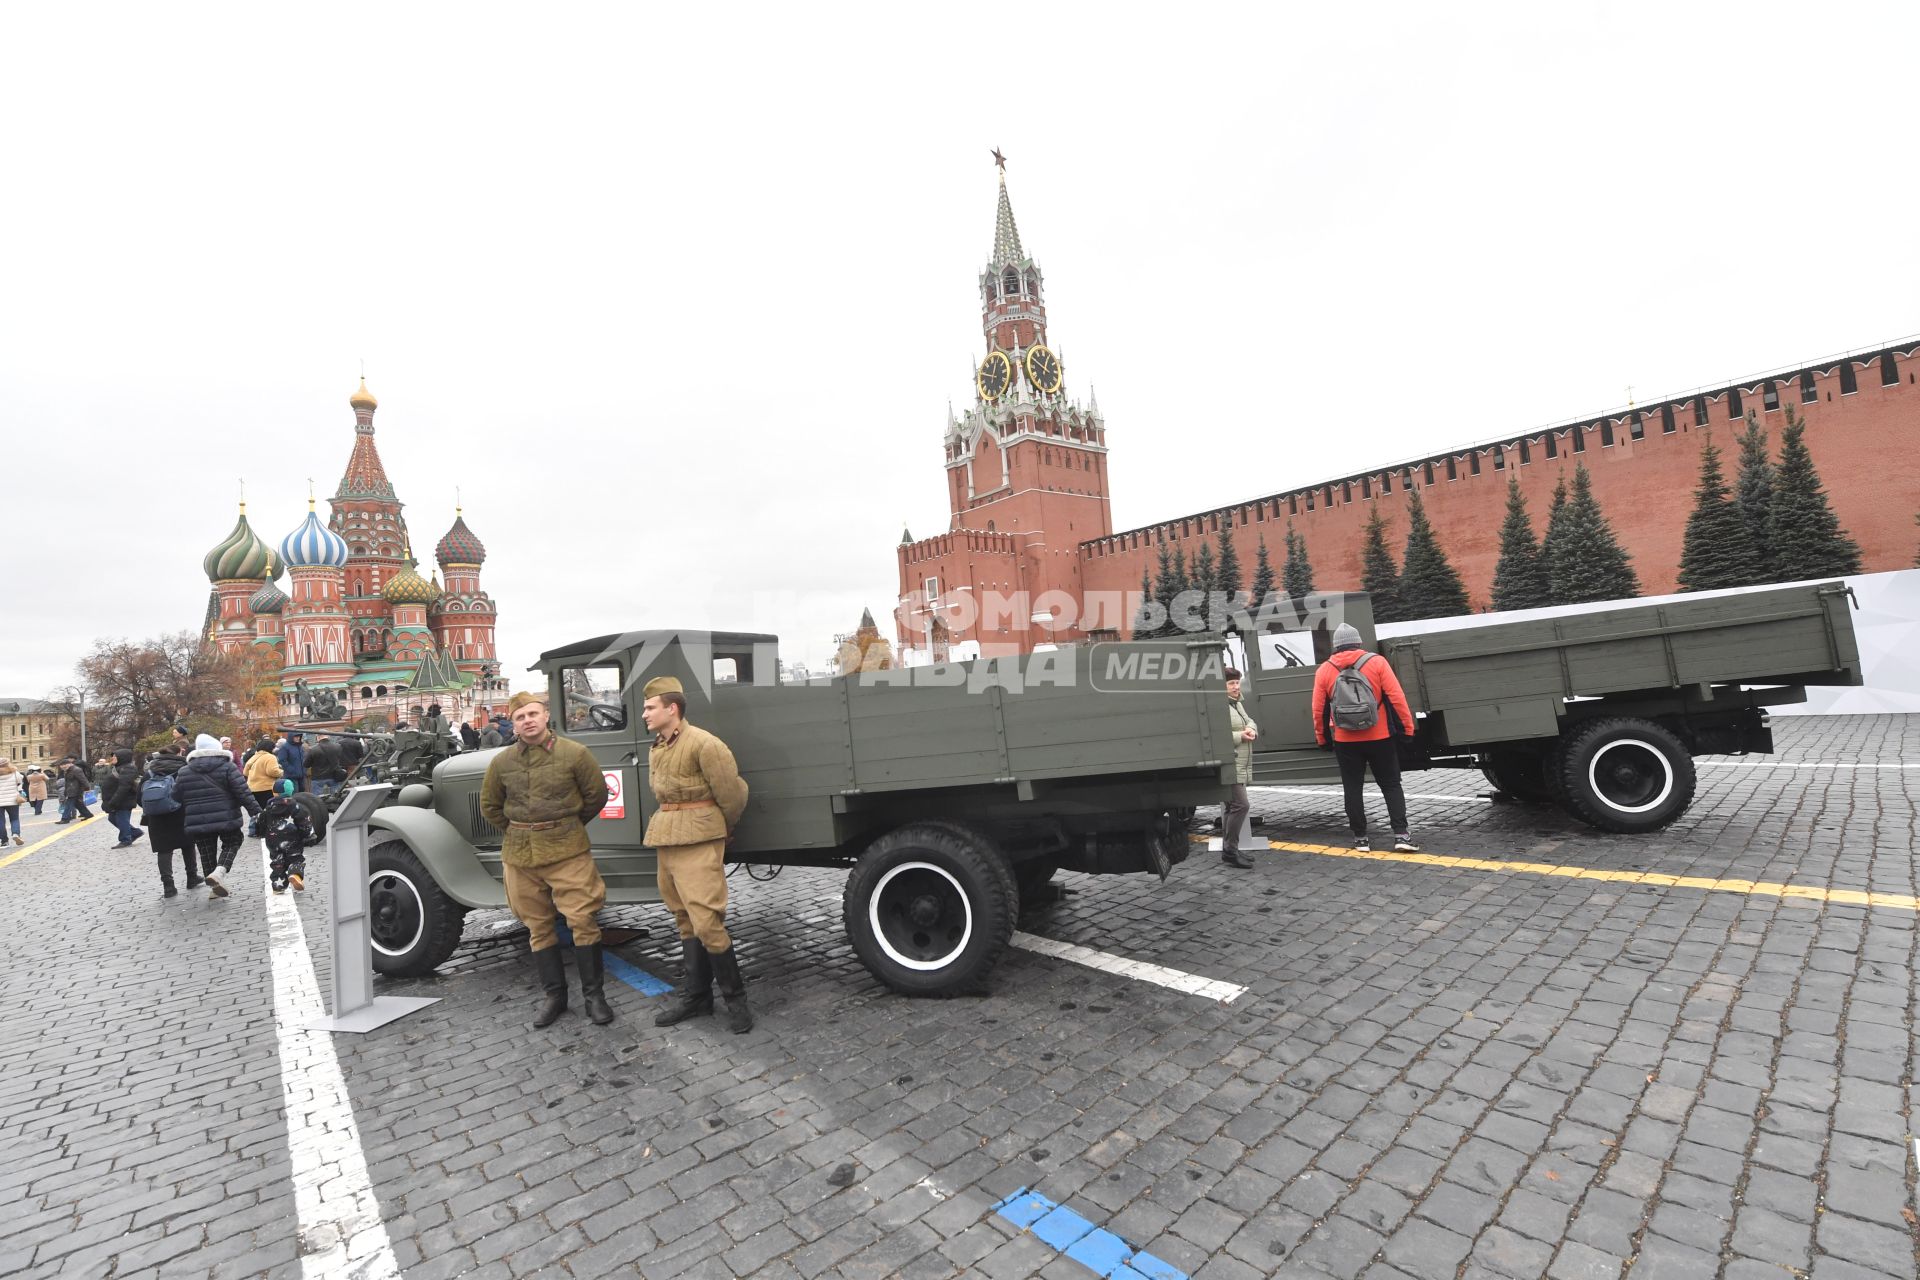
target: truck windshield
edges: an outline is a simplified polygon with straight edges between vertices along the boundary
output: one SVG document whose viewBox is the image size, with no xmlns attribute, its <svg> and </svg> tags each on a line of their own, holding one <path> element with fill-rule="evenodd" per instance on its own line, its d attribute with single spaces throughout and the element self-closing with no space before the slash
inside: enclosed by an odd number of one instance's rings
<svg viewBox="0 0 1920 1280">
<path fill-rule="evenodd" d="M 564 708 L 564 724 L 568 732 L 620 730 L 626 727 L 626 714 L 621 686 L 621 673 L 618 664 L 566 667 L 561 674 Z"/>
</svg>

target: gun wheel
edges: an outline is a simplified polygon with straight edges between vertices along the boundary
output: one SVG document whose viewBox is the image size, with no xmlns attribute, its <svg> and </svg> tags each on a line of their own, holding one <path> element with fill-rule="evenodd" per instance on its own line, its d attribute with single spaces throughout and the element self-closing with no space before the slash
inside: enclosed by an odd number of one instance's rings
<svg viewBox="0 0 1920 1280">
<path fill-rule="evenodd" d="M 929 822 L 909 825 L 879 838 L 863 855 L 848 878 L 843 900 L 843 920 L 857 956 L 873 975 L 893 990 L 910 995 L 942 995 L 966 989 L 991 970 L 1010 940 L 1019 897 L 1013 876 L 1001 855 L 985 838 L 960 826 Z"/>
</svg>

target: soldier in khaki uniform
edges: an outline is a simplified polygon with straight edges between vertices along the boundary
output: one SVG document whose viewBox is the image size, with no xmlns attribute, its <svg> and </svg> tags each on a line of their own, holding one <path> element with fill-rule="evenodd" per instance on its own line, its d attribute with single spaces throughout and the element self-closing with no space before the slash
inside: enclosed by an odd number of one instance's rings
<svg viewBox="0 0 1920 1280">
<path fill-rule="evenodd" d="M 604 994 L 604 966 L 596 914 L 605 903 L 605 886 L 592 857 L 585 824 L 599 814 L 608 797 L 602 770 L 588 749 L 551 731 L 545 693 L 515 693 L 508 706 L 516 743 L 490 760 L 481 791 L 481 813 L 488 822 L 505 832 L 503 855 L 506 893 L 511 911 L 530 929 L 530 947 L 547 1000 L 533 1025 L 546 1028 L 567 1008 L 567 986 L 555 924 L 556 914 L 564 914 L 572 932 L 584 1006 L 592 1021 L 603 1026 L 614 1018 Z"/>
<path fill-rule="evenodd" d="M 664 902 L 674 914 L 682 942 L 684 974 L 676 1003 L 655 1017 L 656 1026 L 671 1025 L 693 1016 L 712 1013 L 715 978 L 726 1001 L 731 1031 L 744 1034 L 754 1024 L 725 922 L 727 888 L 724 851 L 747 803 L 748 789 L 727 746 L 714 735 L 686 722 L 683 686 L 674 677 L 659 677 L 645 684 L 642 717 L 649 731 L 656 735 L 649 756 L 649 780 L 658 806 L 643 840 L 658 852 L 658 885 Z"/>
</svg>

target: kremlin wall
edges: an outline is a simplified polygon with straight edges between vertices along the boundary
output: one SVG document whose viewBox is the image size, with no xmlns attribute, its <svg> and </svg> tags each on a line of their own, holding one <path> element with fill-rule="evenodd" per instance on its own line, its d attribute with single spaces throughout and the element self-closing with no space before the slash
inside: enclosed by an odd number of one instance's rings
<svg viewBox="0 0 1920 1280">
<path fill-rule="evenodd" d="M 918 541 L 906 532 L 897 548 L 900 654 L 906 663 L 1030 651 L 1035 646 L 1125 635 L 1146 573 L 1156 567 L 1161 544 L 1192 556 L 1229 524 L 1248 581 L 1262 540 L 1278 574 L 1289 520 L 1304 538 L 1318 588 L 1359 590 L 1364 525 L 1380 509 L 1397 558 L 1407 535 L 1407 492 L 1417 488 L 1445 553 L 1460 574 L 1475 610 L 1489 609 L 1509 476 L 1517 479 L 1540 533 L 1556 483 L 1581 463 L 1647 594 L 1673 592 L 1703 444 L 1711 431 L 1731 480 L 1744 418 L 1751 411 L 1767 432 L 1774 458 L 1789 407 L 1807 421 L 1806 441 L 1842 528 L 1861 545 L 1864 573 L 1909 567 L 1920 539 L 1920 337 L 1880 349 L 1832 357 L 1611 413 L 1508 436 L 1464 449 L 1417 458 L 1300 487 L 1276 486 L 1210 509 L 1114 532 L 1107 486 L 1107 430 L 1098 405 L 1073 402 L 1058 362 L 1050 362 L 1041 271 L 1022 248 L 1001 169 L 993 254 L 980 278 L 984 345 L 972 409 L 948 421 L 943 444 L 949 511 L 948 532 Z M 1008 612 L 959 607 L 995 596 L 1018 596 L 1028 606 Z M 1142 428 L 1135 439 L 1165 438 Z"/>
<path fill-rule="evenodd" d="M 363 381 L 349 401 L 355 417 L 353 447 L 324 524 L 310 501 L 305 519 L 274 546 L 254 533 L 243 501 L 235 527 L 206 556 L 202 565 L 212 585 L 204 635 L 227 654 L 256 654 L 277 671 L 277 691 L 290 723 L 299 715 L 297 681 L 316 693 L 332 692 L 345 704 L 340 718 L 322 724 L 349 724 L 372 714 L 397 722 L 411 706 L 438 702 L 450 721 L 467 720 L 507 697 L 495 647 L 496 605 L 479 583 L 486 552 L 456 506 L 453 523 L 434 548 L 439 569 L 421 577 L 401 504 L 377 451 L 373 421 L 378 404 Z"/>
</svg>

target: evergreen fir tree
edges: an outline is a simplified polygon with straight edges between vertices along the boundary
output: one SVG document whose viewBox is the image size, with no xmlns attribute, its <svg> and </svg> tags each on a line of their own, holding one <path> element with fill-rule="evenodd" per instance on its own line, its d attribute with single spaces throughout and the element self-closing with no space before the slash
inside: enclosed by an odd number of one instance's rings
<svg viewBox="0 0 1920 1280">
<path fill-rule="evenodd" d="M 1575 469 L 1573 484 L 1559 519 L 1558 541 L 1554 545 L 1550 570 L 1551 589 L 1555 603 L 1566 604 L 1631 598 L 1639 593 L 1638 579 L 1629 562 L 1631 557 L 1621 546 L 1592 492 L 1591 477 L 1583 463 Z"/>
<path fill-rule="evenodd" d="M 1541 570 L 1548 578 L 1550 603 L 1560 603 L 1556 598 L 1552 598 L 1552 579 L 1556 550 L 1563 537 L 1565 526 L 1565 514 L 1568 501 L 1568 487 L 1564 471 L 1558 478 L 1549 506 L 1546 527 L 1541 539 L 1540 552 Z"/>
<path fill-rule="evenodd" d="M 1285 537 L 1287 551 L 1282 578 L 1284 589 L 1288 596 L 1297 600 L 1305 597 L 1315 591 L 1313 573 L 1303 535 L 1297 533 L 1290 520 Z"/>
<path fill-rule="evenodd" d="M 1273 594 L 1275 585 L 1275 576 L 1264 537 L 1261 537 L 1257 547 L 1255 573 L 1250 590 L 1251 603 L 1255 609 L 1261 608 Z"/>
<path fill-rule="evenodd" d="M 1409 492 L 1409 526 L 1402 569 L 1396 593 L 1397 610 L 1401 621 L 1459 615 L 1469 612 L 1468 600 L 1461 579 L 1444 554 L 1428 519 L 1418 489 Z"/>
<path fill-rule="evenodd" d="M 1204 596 L 1218 589 L 1218 573 L 1212 545 L 1203 542 L 1194 555 L 1190 563 L 1190 588 Z"/>
<path fill-rule="evenodd" d="M 1515 478 L 1510 476 L 1506 515 L 1501 531 L 1500 552 L 1492 587 L 1492 604 L 1497 611 L 1543 607 L 1551 604 L 1550 582 L 1541 547 L 1536 538 L 1524 496 Z"/>
<path fill-rule="evenodd" d="M 1197 616 L 1198 611 L 1193 608 L 1192 597 L 1193 583 L 1184 548 L 1175 548 L 1173 555 L 1173 596 L 1168 600 L 1169 612 L 1168 634 L 1184 634 L 1188 620 Z M 1178 607 L 1184 603 L 1185 609 Z"/>
<path fill-rule="evenodd" d="M 1175 629 L 1172 622 L 1171 611 L 1175 598 L 1184 587 L 1184 563 L 1177 574 L 1170 545 L 1163 540 L 1158 547 L 1158 569 L 1153 588 L 1153 598 L 1160 605 L 1163 621 L 1153 634 L 1157 636 L 1171 635 Z"/>
<path fill-rule="evenodd" d="M 1223 520 L 1218 540 L 1215 575 L 1216 590 L 1226 593 L 1230 605 L 1241 602 L 1244 586 L 1244 575 L 1231 534 L 1231 517 Z"/>
<path fill-rule="evenodd" d="M 1769 458 L 1766 434 L 1752 410 L 1745 415 L 1746 429 L 1738 438 L 1740 452 L 1735 496 L 1755 559 L 1755 583 L 1777 581 L 1772 550 L 1771 508 L 1775 486 L 1775 470 Z"/>
<path fill-rule="evenodd" d="M 1396 599 L 1399 576 L 1386 541 L 1386 526 L 1377 503 L 1366 526 L 1362 557 L 1362 588 L 1370 595 L 1375 623 L 1383 623 L 1401 620 Z"/>
<path fill-rule="evenodd" d="M 1140 607 L 1133 620 L 1132 639 L 1145 639 L 1160 635 L 1164 623 L 1156 624 L 1153 618 L 1155 598 L 1154 588 L 1150 571 L 1143 568 Z"/>
<path fill-rule="evenodd" d="M 1748 585 L 1761 580 L 1758 561 L 1748 535 L 1743 512 L 1731 496 L 1721 468 L 1720 454 L 1709 434 L 1702 448 L 1700 477 L 1694 508 L 1687 523 L 1678 577 L 1681 591 L 1697 591 Z"/>
<path fill-rule="evenodd" d="M 1841 528 L 1820 482 L 1804 438 L 1806 424 L 1789 405 L 1783 434 L 1771 512 L 1771 545 L 1778 581 L 1794 581 L 1860 573 L 1861 549 Z"/>
</svg>

